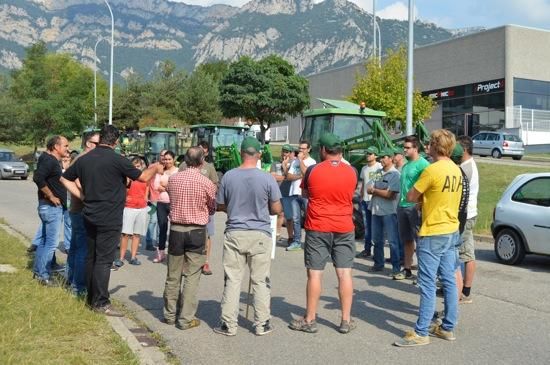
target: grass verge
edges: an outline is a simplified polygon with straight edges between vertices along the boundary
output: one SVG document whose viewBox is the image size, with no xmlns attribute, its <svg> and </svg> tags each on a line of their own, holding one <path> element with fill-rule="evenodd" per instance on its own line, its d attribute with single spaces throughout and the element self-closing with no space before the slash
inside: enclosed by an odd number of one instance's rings
<svg viewBox="0 0 550 365">
<path fill-rule="evenodd" d="M 505 166 L 487 163 L 477 163 L 480 181 L 480 188 L 478 198 L 478 215 L 475 230 L 476 233 L 483 234 L 490 234 L 490 226 L 492 222 L 492 218 L 493 210 L 504 191 L 516 176 L 526 173 L 547 172 L 548 168 Z"/>
<path fill-rule="evenodd" d="M 77 300 L 66 291 L 60 288 L 45 288 L 32 279 L 32 273 L 27 269 L 28 261 L 24 244 L 0 228 L 0 252 L 2 252 L 1 264 L 9 264 L 15 267 L 18 271 L 12 274 L 0 273 L 0 314 L 0 364 L 139 364 L 138 359 L 123 340 L 114 332 L 104 317 L 87 309 L 82 301 Z"/>
</svg>

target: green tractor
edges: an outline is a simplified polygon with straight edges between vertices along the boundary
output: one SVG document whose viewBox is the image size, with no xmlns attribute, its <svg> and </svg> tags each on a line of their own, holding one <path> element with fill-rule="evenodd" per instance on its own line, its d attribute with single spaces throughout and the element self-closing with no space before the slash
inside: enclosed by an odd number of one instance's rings
<svg viewBox="0 0 550 365">
<path fill-rule="evenodd" d="M 121 136 L 121 152 L 128 157 L 133 157 L 135 156 L 143 158 L 147 165 L 157 161 L 159 154 L 161 150 L 170 150 L 175 153 L 177 158 L 183 152 L 181 146 L 179 135 L 179 130 L 175 128 L 149 127 L 141 128 L 139 133 L 126 133 Z"/>
<path fill-rule="evenodd" d="M 343 157 L 360 172 L 366 161 L 365 157 L 367 147 L 376 146 L 380 151 L 387 148 L 394 149 L 402 144 L 405 136 L 390 137 L 383 125 L 383 120 L 386 116 L 385 112 L 374 110 L 346 101 L 326 99 L 317 99 L 323 104 L 323 108 L 306 110 L 303 114 L 303 128 L 301 139 L 310 141 L 312 147 L 311 154 L 314 159 L 320 160 L 319 152 L 320 148 L 318 141 L 323 134 L 329 132 L 339 136 L 343 143 Z M 357 239 L 364 236 L 364 226 L 360 206 L 361 196 L 360 198 L 358 190 L 354 198 L 354 213 L 355 231 Z M 429 134 L 423 123 L 418 123 L 415 130 L 416 134 L 422 145 L 429 140 Z"/>
<path fill-rule="evenodd" d="M 217 171 L 222 174 L 230 170 L 239 166 L 242 162 L 240 154 L 240 147 L 244 138 L 251 135 L 247 127 L 216 124 L 201 124 L 190 127 L 192 136 L 191 145 L 195 146 L 202 141 L 206 141 L 210 145 L 209 156 L 207 156 L 207 160 L 213 163 Z M 268 171 L 270 170 L 273 160 L 270 148 L 268 144 L 264 144 L 262 152 L 262 169 Z"/>
</svg>

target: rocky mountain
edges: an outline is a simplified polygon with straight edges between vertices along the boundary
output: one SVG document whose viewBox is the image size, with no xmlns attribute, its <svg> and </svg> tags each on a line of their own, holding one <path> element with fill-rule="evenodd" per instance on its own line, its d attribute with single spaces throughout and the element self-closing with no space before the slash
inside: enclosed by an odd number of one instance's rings
<svg viewBox="0 0 550 365">
<path fill-rule="evenodd" d="M 203 7 L 161 0 L 110 0 L 115 19 L 115 72 L 123 74 L 134 71 L 148 77 L 161 60 L 171 59 L 179 66 L 191 71 L 197 64 L 220 59 L 233 61 L 243 54 L 258 58 L 274 53 L 281 55 L 294 65 L 299 72 L 307 74 L 362 61 L 369 55 L 372 36 L 372 15 L 347 0 L 326 0 L 316 4 L 311 0 L 253 0 L 239 8 L 226 5 Z M 106 74 L 109 67 L 109 44 L 111 20 L 108 9 L 103 0 L 2 0 L 0 7 L 0 72 L 20 68 L 27 47 L 39 40 L 45 41 L 51 50 L 70 53 L 78 60 L 93 67 L 94 45 L 101 36 L 108 40 L 99 43 L 97 52 L 100 70 Z M 407 22 L 379 19 L 383 49 L 394 48 L 407 40 Z M 450 31 L 429 23 L 417 22 L 415 26 L 415 44 L 422 45 L 457 36 Z"/>
</svg>

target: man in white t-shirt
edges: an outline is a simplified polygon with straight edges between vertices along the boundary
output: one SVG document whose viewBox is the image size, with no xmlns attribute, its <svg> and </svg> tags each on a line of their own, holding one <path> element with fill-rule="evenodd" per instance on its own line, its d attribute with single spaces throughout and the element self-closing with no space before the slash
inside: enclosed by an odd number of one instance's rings
<svg viewBox="0 0 550 365">
<path fill-rule="evenodd" d="M 298 251 L 302 249 L 301 238 L 301 221 L 302 209 L 305 213 L 307 209 L 307 198 L 302 197 L 302 190 L 300 187 L 302 179 L 308 167 L 317 163 L 309 154 L 311 149 L 311 144 L 307 141 L 300 141 L 299 146 L 299 150 L 297 158 L 293 161 L 286 175 L 287 180 L 291 181 L 291 185 L 289 195 L 289 199 L 292 207 L 294 230 L 294 241 L 287 247 L 287 251 Z"/>
<path fill-rule="evenodd" d="M 479 176 L 477 166 L 472 156 L 473 150 L 473 143 L 471 137 L 465 136 L 461 136 L 456 140 L 462 147 L 464 151 L 460 166 L 468 178 L 469 184 L 469 196 L 467 208 L 467 218 L 464 230 L 461 236 L 462 243 L 459 249 L 459 260 L 465 264 L 464 278 L 462 292 L 459 299 L 459 303 L 466 304 L 472 303 L 472 299 L 470 293 L 475 273 L 476 268 L 474 239 L 473 232 L 476 223 L 477 213 L 477 200 L 479 189 Z"/>
<path fill-rule="evenodd" d="M 378 149 L 374 146 L 367 147 L 366 157 L 367 163 L 361 170 L 359 178 L 361 185 L 361 192 L 362 200 L 361 204 L 365 229 L 364 246 L 364 250 L 356 255 L 357 258 L 367 258 L 371 256 L 372 238 L 372 226 L 371 221 L 372 213 L 369 207 L 369 202 L 371 201 L 372 195 L 367 193 L 366 185 L 371 184 L 376 180 L 375 177 L 378 170 L 382 169 L 382 165 L 377 161 Z"/>
</svg>

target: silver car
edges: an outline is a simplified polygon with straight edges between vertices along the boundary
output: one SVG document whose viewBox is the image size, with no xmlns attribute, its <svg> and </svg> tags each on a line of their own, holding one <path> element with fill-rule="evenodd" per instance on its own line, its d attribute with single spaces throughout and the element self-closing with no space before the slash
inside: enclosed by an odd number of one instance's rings
<svg viewBox="0 0 550 365">
<path fill-rule="evenodd" d="M 491 156 L 494 158 L 500 158 L 503 156 L 510 156 L 515 160 L 520 160 L 524 154 L 524 146 L 520 137 L 511 133 L 501 132 L 493 132 L 485 131 L 477 134 L 472 137 L 473 143 L 473 154 L 483 156 Z"/>
<path fill-rule="evenodd" d="M 16 158 L 15 154 L 13 151 L 6 149 L 0 149 L 0 179 L 15 177 L 20 177 L 22 180 L 26 180 L 28 178 L 28 174 L 29 166 L 24 162 L 20 159 Z"/>
<path fill-rule="evenodd" d="M 539 173 L 523 174 L 516 177 L 504 192 L 493 213 L 493 222 L 491 226 L 492 234 L 495 240 L 494 248 L 497 258 L 503 263 L 512 265 L 520 263 L 526 254 L 537 254 L 550 255 L 550 172 L 546 173 Z"/>
</svg>

